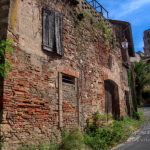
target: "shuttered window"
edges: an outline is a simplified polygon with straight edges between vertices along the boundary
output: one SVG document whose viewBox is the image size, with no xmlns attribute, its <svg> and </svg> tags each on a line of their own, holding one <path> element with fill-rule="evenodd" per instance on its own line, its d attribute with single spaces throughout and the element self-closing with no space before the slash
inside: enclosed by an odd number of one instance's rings
<svg viewBox="0 0 150 150">
<path fill-rule="evenodd" d="M 50 52 L 54 52 L 62 56 L 63 55 L 63 51 L 62 36 L 62 25 L 63 19 L 62 14 L 59 13 L 47 7 L 44 7 L 43 10 L 43 50 L 50 51 Z"/>
</svg>

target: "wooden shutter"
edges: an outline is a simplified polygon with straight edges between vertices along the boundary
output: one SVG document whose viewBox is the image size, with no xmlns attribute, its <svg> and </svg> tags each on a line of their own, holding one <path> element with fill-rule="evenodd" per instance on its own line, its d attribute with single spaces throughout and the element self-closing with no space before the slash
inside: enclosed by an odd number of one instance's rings
<svg viewBox="0 0 150 150">
<path fill-rule="evenodd" d="M 57 54 L 61 55 L 62 57 L 63 53 L 63 48 L 62 39 L 63 41 L 62 37 L 63 33 L 62 32 L 62 28 L 63 18 L 61 14 L 57 12 L 55 12 L 55 32 L 56 46 L 56 50 Z"/>
<path fill-rule="evenodd" d="M 54 51 L 55 47 L 55 12 L 52 10 L 46 7 L 44 7 L 43 10 L 43 50 L 52 51 Z"/>
</svg>

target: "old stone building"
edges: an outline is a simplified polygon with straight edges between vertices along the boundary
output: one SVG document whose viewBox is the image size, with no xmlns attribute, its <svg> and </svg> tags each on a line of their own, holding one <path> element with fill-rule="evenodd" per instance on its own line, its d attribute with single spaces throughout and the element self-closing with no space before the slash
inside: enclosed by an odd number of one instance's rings
<svg viewBox="0 0 150 150">
<path fill-rule="evenodd" d="M 38 144 L 43 141 L 59 140 L 60 136 L 60 128 L 65 127 L 70 128 L 76 126 L 85 127 L 87 118 L 91 117 L 94 112 L 107 113 L 111 113 L 115 119 L 130 113 L 130 90 L 128 83 L 127 70 L 130 64 L 129 57 L 134 55 L 134 51 L 132 39 L 131 27 L 128 22 L 113 20 L 109 20 L 104 17 L 102 12 L 100 12 L 84 0 L 46 0 L 0 0 L 0 27 L 1 39 L 12 38 L 13 40 L 14 51 L 12 56 L 6 54 L 6 58 L 12 63 L 12 72 L 8 72 L 8 78 L 1 80 L 1 87 L 3 87 L 3 91 L 1 95 L 1 132 L 3 132 L 5 138 L 4 149 L 16 149 L 17 145 L 24 143 L 31 143 Z"/>
<path fill-rule="evenodd" d="M 144 50 L 145 56 L 149 56 L 150 58 L 150 29 L 146 30 L 144 32 Z"/>
</svg>

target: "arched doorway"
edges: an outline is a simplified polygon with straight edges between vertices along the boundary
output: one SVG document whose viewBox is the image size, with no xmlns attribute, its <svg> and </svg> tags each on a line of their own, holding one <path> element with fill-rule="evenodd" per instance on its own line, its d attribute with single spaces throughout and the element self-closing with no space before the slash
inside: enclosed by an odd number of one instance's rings
<svg viewBox="0 0 150 150">
<path fill-rule="evenodd" d="M 106 114 L 111 113 L 112 113 L 113 117 L 113 119 L 119 119 L 120 115 L 120 111 L 119 98 L 118 86 L 114 81 L 110 80 L 106 80 L 104 81 L 105 91 L 105 112 Z"/>
</svg>

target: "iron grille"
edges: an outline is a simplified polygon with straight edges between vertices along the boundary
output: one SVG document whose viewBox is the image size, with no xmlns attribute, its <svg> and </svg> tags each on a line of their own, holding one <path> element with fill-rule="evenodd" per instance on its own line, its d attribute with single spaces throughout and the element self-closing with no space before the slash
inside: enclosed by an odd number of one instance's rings
<svg viewBox="0 0 150 150">
<path fill-rule="evenodd" d="M 86 0 L 92 7 L 100 13 L 107 18 L 109 18 L 109 12 L 96 0 Z"/>
</svg>

